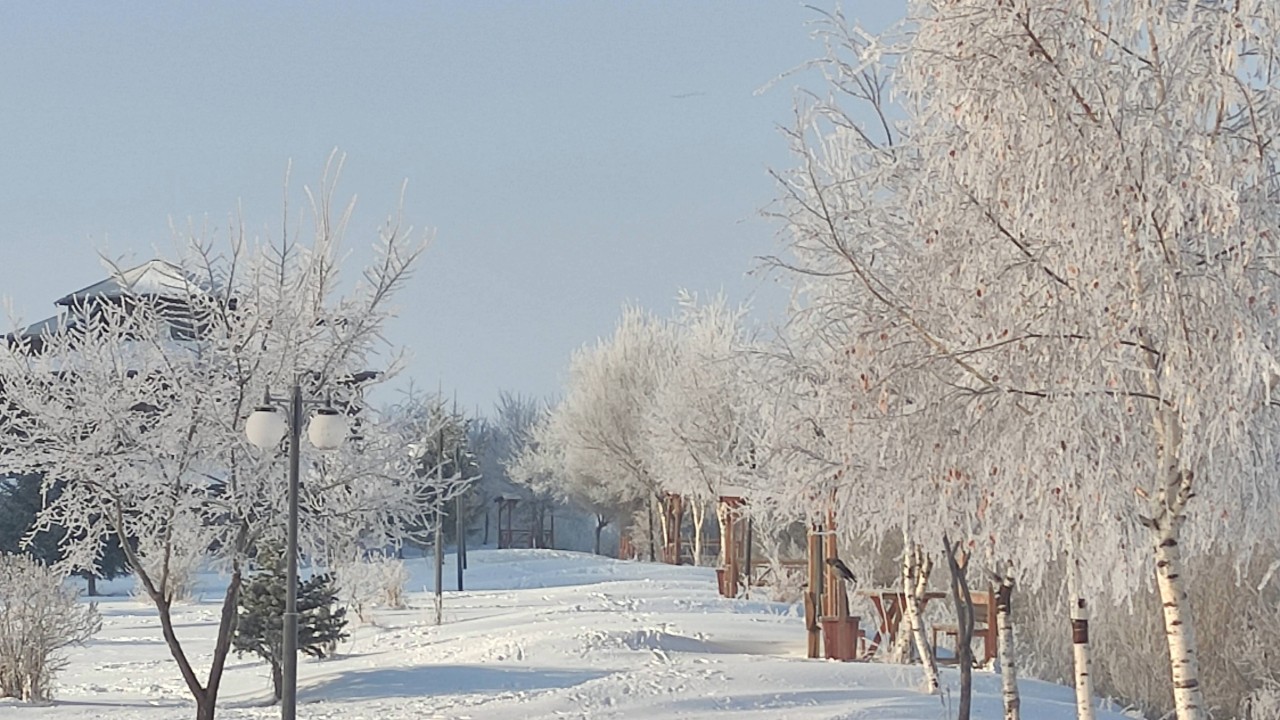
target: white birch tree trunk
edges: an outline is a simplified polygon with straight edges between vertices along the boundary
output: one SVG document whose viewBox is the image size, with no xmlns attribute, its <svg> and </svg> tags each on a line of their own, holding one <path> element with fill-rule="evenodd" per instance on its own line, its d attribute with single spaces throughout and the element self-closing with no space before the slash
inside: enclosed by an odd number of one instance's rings
<svg viewBox="0 0 1280 720">
<path fill-rule="evenodd" d="M 669 537 L 669 524 L 667 508 L 662 496 L 657 494 L 650 499 L 650 531 L 651 561 L 663 562 Z M 657 522 L 655 528 L 653 516 L 656 509 L 657 515 Z"/>
<path fill-rule="evenodd" d="M 1089 637 L 1089 618 L 1087 601 L 1079 590 L 1077 577 L 1079 572 L 1078 560 L 1073 556 L 1070 561 L 1068 578 L 1074 678 L 1076 696 L 1077 720 L 1094 720 L 1093 688 L 1091 675 L 1092 655 Z"/>
<path fill-rule="evenodd" d="M 996 601 L 997 637 L 997 655 L 1001 670 L 1002 695 L 1004 720 L 1020 720 L 1020 696 L 1017 683 L 1017 675 L 1014 651 L 1014 626 L 1011 603 L 1015 580 L 1007 570 L 998 577 L 999 584 Z"/>
<path fill-rule="evenodd" d="M 1078 720 L 1095 720 L 1091 671 L 1091 649 L 1088 632 L 1089 626 L 1087 603 L 1083 597 L 1077 597 L 1072 600 L 1071 618 L 1074 671 L 1074 681 L 1076 693 L 1077 716 Z"/>
<path fill-rule="evenodd" d="M 907 541 L 904 548 L 903 579 L 903 622 L 907 627 L 903 635 L 911 638 L 920 657 L 924 672 L 925 690 L 928 694 L 937 694 L 939 690 L 939 680 L 936 662 L 924 630 L 920 617 L 920 603 L 926 590 L 929 574 L 931 570 L 931 562 L 921 547 Z M 895 637 L 895 648 L 899 640 Z"/>
<path fill-rule="evenodd" d="M 1161 601 L 1171 667 L 1176 720 L 1205 720 L 1207 716 L 1201 687 L 1197 648 L 1192 613 L 1185 580 L 1182 575 L 1184 569 L 1179 542 L 1185 506 L 1192 495 L 1192 475 L 1181 467 L 1179 458 L 1182 435 L 1180 420 L 1175 410 L 1165 409 L 1158 413 L 1155 421 L 1161 472 L 1160 487 L 1153 504 L 1153 517 L 1145 521 L 1152 532 L 1156 563 L 1157 585 Z"/>
<path fill-rule="evenodd" d="M 1180 720 L 1204 720 L 1206 716 L 1199 679 L 1198 653 L 1186 584 L 1182 576 L 1183 564 L 1178 539 L 1182 517 L 1169 519 L 1158 528 L 1155 537 L 1157 584 L 1161 600 L 1171 665 L 1176 718 Z"/>
<path fill-rule="evenodd" d="M 910 623 L 906 616 L 906 607 L 915 587 L 915 547 L 903 533 L 902 538 L 902 568 L 899 574 L 902 587 L 902 622 Z M 890 653 L 890 661 L 905 664 L 911 660 L 911 624 L 906 624 L 905 628 L 895 635 Z"/>
<path fill-rule="evenodd" d="M 692 554 L 694 566 L 701 566 L 704 544 L 704 525 L 706 505 L 703 502 L 695 500 L 691 505 L 690 510 L 692 518 L 694 538 L 693 536 L 694 545 Z"/>
</svg>

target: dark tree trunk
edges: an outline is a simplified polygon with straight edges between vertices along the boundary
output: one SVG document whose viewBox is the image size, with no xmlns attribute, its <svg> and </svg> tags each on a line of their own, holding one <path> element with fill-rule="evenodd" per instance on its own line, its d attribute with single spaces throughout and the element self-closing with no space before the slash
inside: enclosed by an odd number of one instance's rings
<svg viewBox="0 0 1280 720">
<path fill-rule="evenodd" d="M 242 569 L 238 561 L 233 564 L 233 569 L 224 598 L 215 646 L 206 683 L 201 683 L 176 634 L 172 621 L 171 602 L 165 593 L 166 588 L 158 587 L 146 571 L 130 542 L 122 542 L 121 545 L 129 567 L 142 585 L 157 611 L 166 644 L 196 704 L 196 720 L 214 720 L 219 688 L 226 660 L 230 652 L 237 619 L 238 600 L 242 582 Z M 117 509 L 112 523 L 120 537 L 127 537 L 121 512 Z M 246 537 L 243 526 L 238 542 L 243 543 Z"/>
<path fill-rule="evenodd" d="M 222 609 L 217 637 L 206 686 L 206 693 L 212 702 L 216 702 L 226 661 L 232 646 L 232 641 L 236 630 L 238 601 L 242 583 L 241 569 L 237 565 L 231 574 Z"/>
<path fill-rule="evenodd" d="M 594 541 L 594 555 L 601 555 L 601 537 L 603 529 L 609 524 L 609 520 L 602 514 L 597 514 Z"/>
<path fill-rule="evenodd" d="M 197 706 L 197 720 L 213 720 L 221 678 L 234 634 L 241 575 L 237 568 L 232 574 L 224 600 L 219 627 L 207 683 L 201 684 L 174 631 L 170 603 L 159 594 L 154 587 L 147 582 L 148 592 L 157 608 L 164 638 L 172 656 L 175 660 Z"/>
<path fill-rule="evenodd" d="M 957 720 L 970 720 L 971 712 L 972 678 L 973 659 L 972 654 L 972 639 L 974 625 L 972 599 L 966 576 L 966 571 L 961 560 L 956 557 L 960 550 L 959 542 L 953 546 L 944 535 L 944 548 L 950 572 L 952 598 L 957 618 L 956 660 L 960 674 L 960 696 L 958 708 Z"/>
<path fill-rule="evenodd" d="M 274 697 L 274 702 L 279 703 L 282 698 L 282 691 L 283 679 L 282 666 L 281 662 L 272 660 L 271 665 L 271 669 Z"/>
<path fill-rule="evenodd" d="M 87 588 L 86 592 L 89 597 L 94 597 L 98 596 L 97 584 L 96 583 L 97 579 L 96 575 L 91 572 L 85 574 L 85 576 L 87 583 Z"/>
<path fill-rule="evenodd" d="M 214 720 L 216 708 L 216 698 L 206 697 L 197 697 L 196 700 L 197 705 L 196 720 Z"/>
</svg>

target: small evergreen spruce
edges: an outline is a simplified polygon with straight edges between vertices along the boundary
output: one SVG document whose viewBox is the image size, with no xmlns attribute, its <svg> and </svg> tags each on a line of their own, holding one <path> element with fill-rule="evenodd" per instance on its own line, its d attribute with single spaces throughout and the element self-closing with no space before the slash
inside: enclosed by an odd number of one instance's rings
<svg viewBox="0 0 1280 720">
<path fill-rule="evenodd" d="M 277 701 L 281 698 L 282 672 L 283 613 L 285 608 L 286 578 L 285 558 L 278 548 L 259 549 L 257 555 L 258 571 L 241 587 L 237 625 L 233 641 L 237 654 L 254 653 L 271 664 L 274 697 Z M 335 644 L 347 637 L 345 609 L 337 606 L 337 595 L 332 577 L 325 573 L 298 583 L 298 649 L 311 657 L 323 658 L 330 654 Z"/>
</svg>

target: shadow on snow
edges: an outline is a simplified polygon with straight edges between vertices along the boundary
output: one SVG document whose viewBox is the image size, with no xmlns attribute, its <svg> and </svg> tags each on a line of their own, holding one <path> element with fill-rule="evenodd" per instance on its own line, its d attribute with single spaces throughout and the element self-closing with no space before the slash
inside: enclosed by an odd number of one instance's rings
<svg viewBox="0 0 1280 720">
<path fill-rule="evenodd" d="M 411 667 L 362 669 L 339 673 L 299 692 L 299 699 L 306 701 L 369 699 L 376 698 L 468 694 L 496 694 L 505 692 L 547 690 L 568 688 L 609 675 L 609 672 L 511 667 L 496 668 L 471 665 L 424 665 Z"/>
</svg>

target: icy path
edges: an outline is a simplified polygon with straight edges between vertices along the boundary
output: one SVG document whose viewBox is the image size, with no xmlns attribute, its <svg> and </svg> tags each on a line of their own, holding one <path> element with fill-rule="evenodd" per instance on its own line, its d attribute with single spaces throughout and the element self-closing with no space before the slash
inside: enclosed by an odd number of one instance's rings
<svg viewBox="0 0 1280 720">
<path fill-rule="evenodd" d="M 615 561 L 567 552 L 486 550 L 471 553 L 467 593 L 445 592 L 445 625 L 434 626 L 425 561 L 414 561 L 409 610 L 377 613 L 378 627 L 358 627 L 335 659 L 301 663 L 299 718 L 357 720 L 574 718 L 820 720 L 940 720 L 954 716 L 942 699 L 918 694 L 918 668 L 804 660 L 804 624 L 791 607 L 764 602 L 728 601 L 716 596 L 713 570 Z M 0 700 L 0 718 L 26 719 L 139 718 L 149 720 L 193 717 L 193 709 L 147 605 L 116 597 L 101 603 L 105 628 L 88 647 L 75 650 L 59 684 L 57 704 L 31 708 Z M 265 665 L 252 659 L 231 657 L 218 716 L 227 720 L 278 718 L 277 708 L 262 706 L 271 686 Z M 1074 717 L 1071 691 L 1067 688 L 1030 681 L 1024 683 L 1024 717 L 1034 720 L 1069 720 Z M 211 647 L 217 607 L 207 602 L 181 608 L 176 619 L 181 637 L 199 650 Z M 1000 719 L 998 677 L 976 673 L 975 719 Z M 955 672 L 944 674 L 944 683 L 955 684 Z M 1101 713 L 1100 720 L 1119 720 L 1120 715 Z M 209 596 L 217 591 L 216 579 L 210 579 Z M 445 576 L 447 589 L 454 576 L 451 567 Z"/>
</svg>

